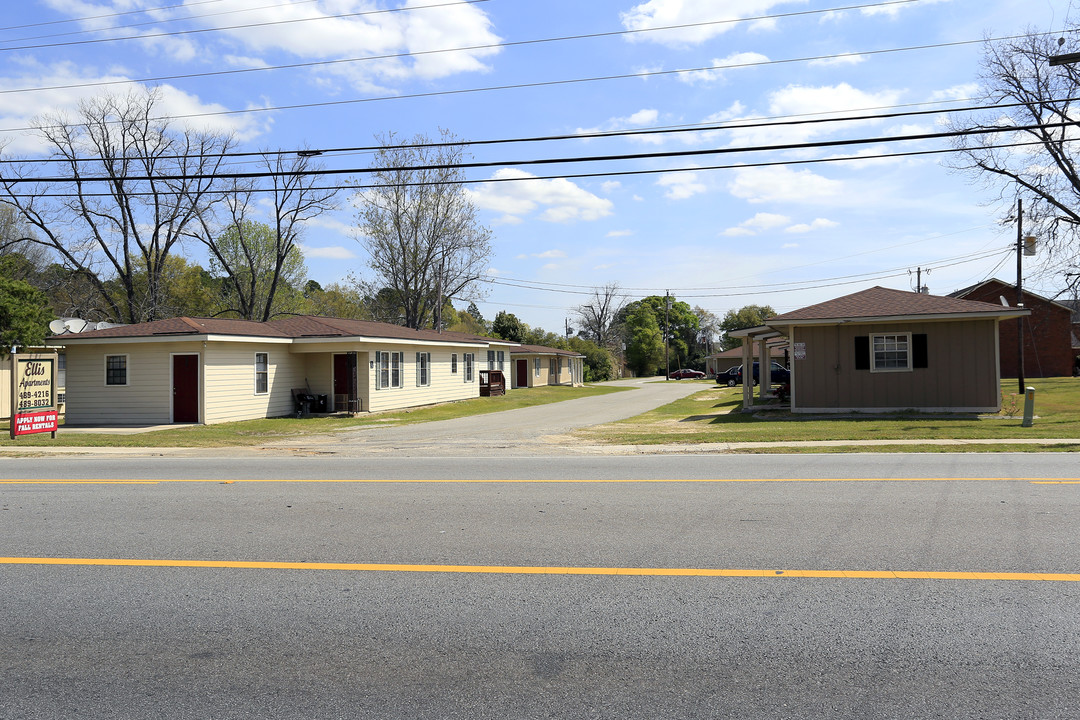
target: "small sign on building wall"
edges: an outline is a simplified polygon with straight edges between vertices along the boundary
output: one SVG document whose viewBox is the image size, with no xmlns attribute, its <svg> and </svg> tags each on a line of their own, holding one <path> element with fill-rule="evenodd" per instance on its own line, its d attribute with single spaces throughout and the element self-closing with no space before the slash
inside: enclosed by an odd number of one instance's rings
<svg viewBox="0 0 1080 720">
<path fill-rule="evenodd" d="M 10 436 L 13 440 L 20 435 L 48 432 L 55 438 L 58 422 L 56 395 L 58 358 L 55 353 L 12 354 L 12 402 Z"/>
<path fill-rule="evenodd" d="M 803 342 L 797 342 L 793 344 L 793 353 L 794 359 L 799 360 L 804 360 L 806 357 L 806 344 Z"/>
</svg>

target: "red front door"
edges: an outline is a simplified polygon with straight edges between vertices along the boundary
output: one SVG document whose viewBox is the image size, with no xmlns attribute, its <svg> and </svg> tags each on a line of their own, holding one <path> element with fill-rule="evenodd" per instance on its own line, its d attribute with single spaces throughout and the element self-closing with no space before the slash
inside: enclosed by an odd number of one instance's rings
<svg viewBox="0 0 1080 720">
<path fill-rule="evenodd" d="M 517 387 L 528 387 L 528 360 L 524 359 L 517 359 Z"/>
<path fill-rule="evenodd" d="M 173 422 L 180 423 L 199 423 L 198 354 L 194 355 L 173 355 Z"/>
</svg>

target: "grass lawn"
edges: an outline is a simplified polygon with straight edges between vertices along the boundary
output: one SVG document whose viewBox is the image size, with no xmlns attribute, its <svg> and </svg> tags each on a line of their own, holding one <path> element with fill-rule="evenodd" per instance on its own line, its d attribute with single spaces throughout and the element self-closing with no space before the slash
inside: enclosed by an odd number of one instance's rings
<svg viewBox="0 0 1080 720">
<path fill-rule="evenodd" d="M 474 398 L 469 400 L 351 417 L 272 418 L 198 426 L 188 426 L 134 434 L 66 434 L 61 426 L 54 441 L 48 433 L 21 436 L 11 441 L 6 427 L 0 438 L 0 447 L 76 446 L 81 447 L 216 447 L 264 445 L 280 438 L 292 438 L 366 427 L 435 421 L 508 410 L 627 390 L 619 387 L 602 386 L 569 387 L 565 386 L 547 386 L 523 390 L 511 390 L 503 396 Z"/>
<path fill-rule="evenodd" d="M 1002 381 L 1003 411 L 995 415 L 902 413 L 885 415 L 861 414 L 839 416 L 819 415 L 809 416 L 774 410 L 749 414 L 741 412 L 742 388 L 712 387 L 634 418 L 578 431 L 575 435 L 586 442 L 639 445 L 671 443 L 778 442 L 915 439 L 1001 439 L 1003 443 L 1016 438 L 1080 438 L 1080 379 L 1068 378 L 1033 379 L 1026 384 L 1035 388 L 1035 420 L 1032 428 L 1021 428 L 1024 398 L 1014 394 L 1017 388 L 1015 379 Z M 907 451 L 943 449 L 939 446 L 903 447 Z M 1044 447 L 1015 445 L 1009 449 L 1048 449 Z M 967 446 L 965 450 L 992 449 L 987 447 Z M 813 452 L 829 451 L 814 447 Z"/>
</svg>

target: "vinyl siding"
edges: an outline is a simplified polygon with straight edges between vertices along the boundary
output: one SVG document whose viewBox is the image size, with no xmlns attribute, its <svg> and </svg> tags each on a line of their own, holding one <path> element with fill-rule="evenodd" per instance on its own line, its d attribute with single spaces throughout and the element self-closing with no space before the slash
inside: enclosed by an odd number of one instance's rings
<svg viewBox="0 0 1080 720">
<path fill-rule="evenodd" d="M 801 411 L 861 409 L 873 410 L 920 408 L 938 410 L 995 410 L 999 405 L 999 382 L 996 364 L 996 320 L 982 320 L 803 327 L 795 328 L 790 338 L 793 343 L 805 343 L 806 358 L 794 360 L 793 407 Z M 855 337 L 882 333 L 926 334 L 928 367 L 898 372 L 876 372 L 855 369 Z"/>
<path fill-rule="evenodd" d="M 202 402 L 202 422 L 210 424 L 266 417 L 278 417 L 291 414 L 295 407 L 291 392 L 293 388 L 304 388 L 307 357 L 291 354 L 287 346 L 280 344 L 232 343 L 212 342 L 207 344 L 203 360 L 203 386 L 206 392 Z M 255 356 L 256 352 L 266 352 L 268 357 L 268 394 L 255 394 Z"/>
<path fill-rule="evenodd" d="M 460 348 L 450 349 L 439 346 L 392 346 L 378 347 L 373 344 L 370 359 L 375 360 L 377 351 L 402 352 L 404 356 L 401 368 L 402 387 L 375 389 L 377 369 L 371 372 L 366 361 L 359 373 L 360 388 L 368 388 L 369 404 L 364 408 L 373 411 L 388 410 L 479 397 L 479 378 L 480 362 L 479 357 L 474 368 L 473 382 L 464 382 L 464 351 Z M 416 382 L 416 352 L 430 352 L 430 385 L 417 387 Z M 458 371 L 455 375 L 451 373 L 451 355 L 455 351 L 458 355 Z"/>
<path fill-rule="evenodd" d="M 70 424 L 166 424 L 172 421 L 171 358 L 173 354 L 202 354 L 202 343 L 126 343 L 111 345 L 81 345 L 71 342 L 66 351 L 68 358 L 66 389 L 67 397 L 66 422 Z M 127 386 L 105 386 L 105 359 L 106 355 L 127 355 Z M 200 384 L 204 380 L 200 368 Z"/>
</svg>

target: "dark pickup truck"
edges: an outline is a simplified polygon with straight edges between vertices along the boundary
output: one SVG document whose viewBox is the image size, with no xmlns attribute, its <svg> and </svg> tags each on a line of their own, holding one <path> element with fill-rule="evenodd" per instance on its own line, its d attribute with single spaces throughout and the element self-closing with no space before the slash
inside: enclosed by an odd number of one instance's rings
<svg viewBox="0 0 1080 720">
<path fill-rule="evenodd" d="M 726 384 L 730 388 L 743 383 L 743 376 L 742 365 L 731 368 L 725 373 L 718 375 L 718 384 Z M 771 364 L 771 373 L 770 380 L 771 384 L 775 386 L 790 382 L 790 371 L 774 360 Z M 755 386 L 759 383 L 759 362 L 753 362 L 753 382 Z"/>
</svg>

